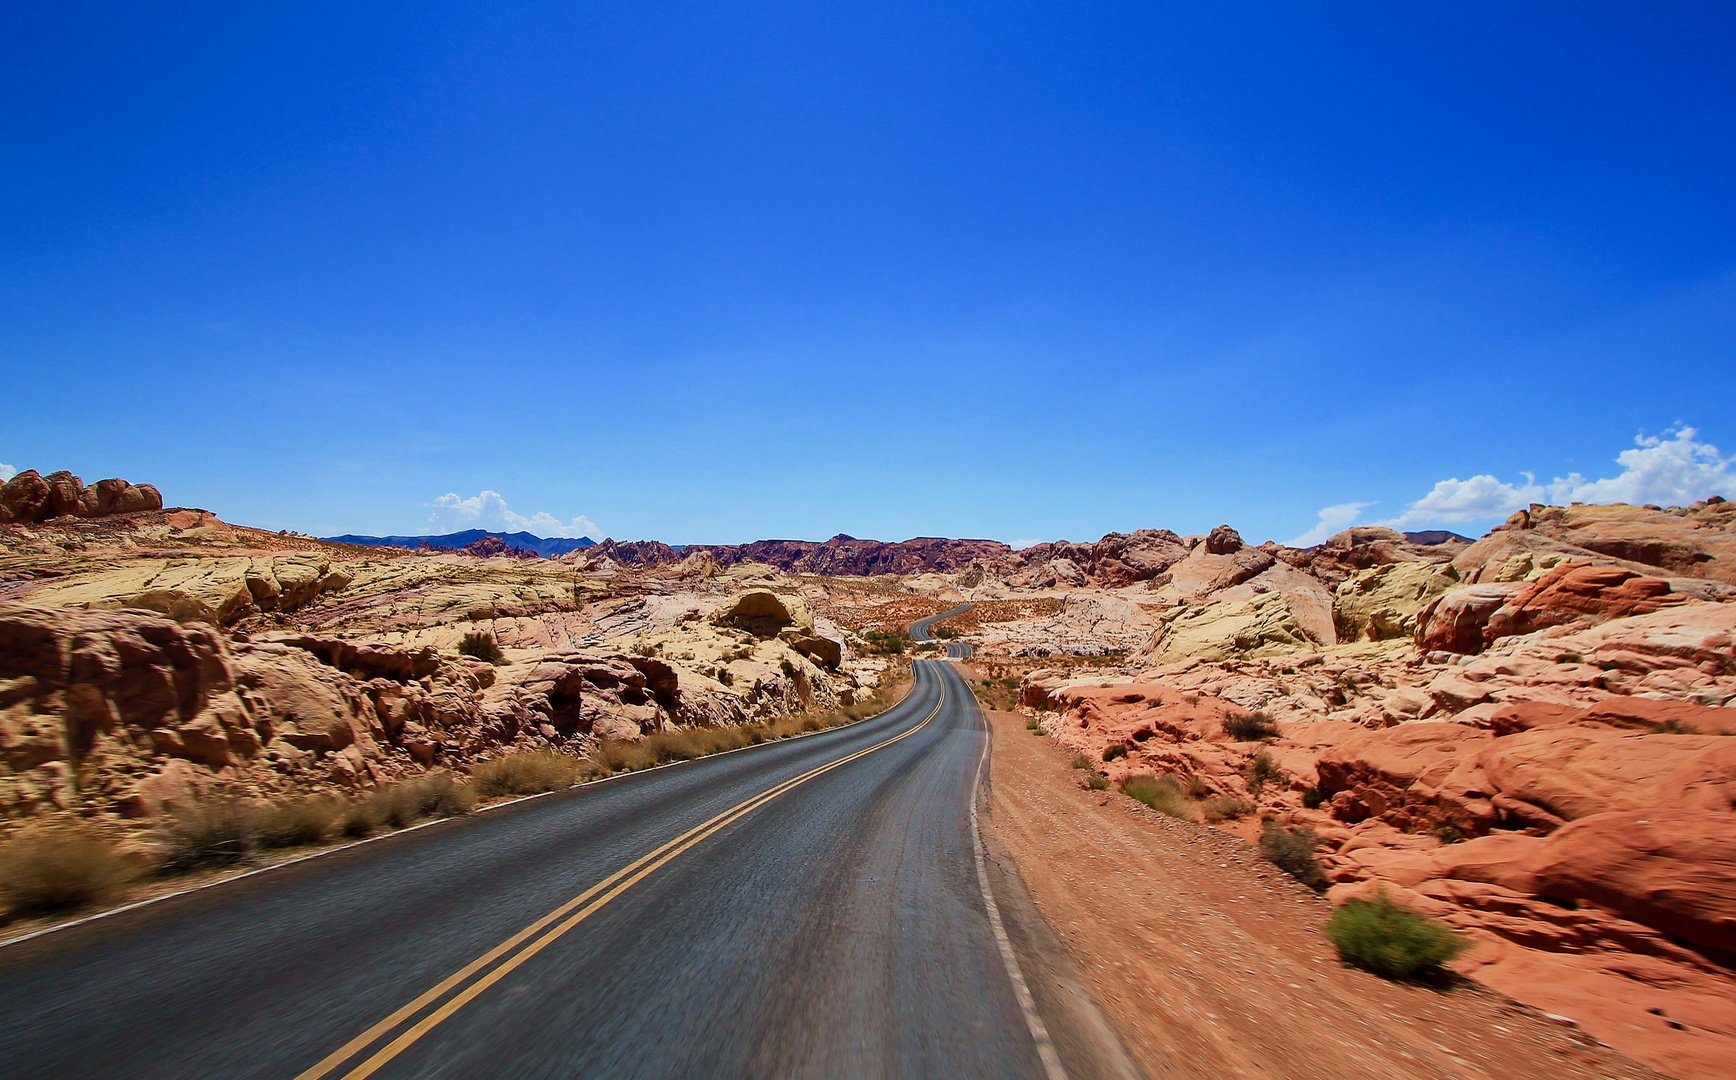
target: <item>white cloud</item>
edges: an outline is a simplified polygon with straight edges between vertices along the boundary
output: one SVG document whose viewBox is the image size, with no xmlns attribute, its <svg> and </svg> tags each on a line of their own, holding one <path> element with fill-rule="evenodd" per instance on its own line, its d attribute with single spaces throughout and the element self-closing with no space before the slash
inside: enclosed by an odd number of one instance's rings
<svg viewBox="0 0 1736 1080">
<path fill-rule="evenodd" d="M 510 510 L 500 493 L 484 489 L 476 497 L 465 499 L 452 492 L 435 499 L 428 526 L 431 533 L 442 534 L 471 529 L 481 529 L 503 532 L 527 531 L 544 538 L 557 537 L 574 538 L 584 536 L 599 539 L 602 533 L 587 517 L 579 516 L 566 523 L 546 512 L 539 512 L 527 517 Z"/>
<path fill-rule="evenodd" d="M 1485 473 L 1463 481 L 1454 478 L 1438 482 L 1429 493 L 1409 506 L 1400 516 L 1382 523 L 1397 528 L 1489 520 L 1504 517 L 1533 502 L 1563 505 L 1573 502 L 1684 505 L 1713 495 L 1736 496 L 1736 459 L 1723 457 L 1715 446 L 1697 441 L 1697 430 L 1684 426 L 1659 437 L 1637 436 L 1635 447 L 1618 454 L 1615 461 L 1624 468 L 1618 476 L 1589 481 L 1578 472 L 1543 485 L 1527 472 L 1524 484 L 1505 483 Z"/>
<path fill-rule="evenodd" d="M 1673 437 L 1638 437 L 1634 448 L 1621 452 L 1615 460 L 1625 468 L 1619 476 L 1589 482 L 1577 473 L 1555 481 L 1550 490 L 1551 501 L 1561 503 L 1576 501 L 1591 503 L 1625 502 L 1634 504 L 1685 505 L 1712 495 L 1736 496 L 1736 458 L 1724 458 L 1715 446 L 1696 441 L 1697 430 L 1684 427 L 1665 434 Z"/>
<path fill-rule="evenodd" d="M 1317 545 L 1353 524 L 1363 508 L 1374 504 L 1370 502 L 1352 502 L 1322 508 L 1319 512 L 1317 523 L 1305 533 L 1287 542 L 1287 547 L 1304 548 Z"/>
<path fill-rule="evenodd" d="M 0 483 L 10 480 L 17 472 L 14 468 L 6 464 L 0 463 Z"/>
<path fill-rule="evenodd" d="M 1488 474 L 1480 474 L 1463 481 L 1453 478 L 1438 482 L 1428 494 L 1411 504 L 1403 514 L 1381 523 L 1394 528 L 1403 529 L 1425 524 L 1458 523 L 1504 517 L 1532 502 L 1544 500 L 1545 489 L 1535 484 L 1532 474 L 1525 474 L 1527 483 L 1521 486 L 1505 483 Z"/>
</svg>

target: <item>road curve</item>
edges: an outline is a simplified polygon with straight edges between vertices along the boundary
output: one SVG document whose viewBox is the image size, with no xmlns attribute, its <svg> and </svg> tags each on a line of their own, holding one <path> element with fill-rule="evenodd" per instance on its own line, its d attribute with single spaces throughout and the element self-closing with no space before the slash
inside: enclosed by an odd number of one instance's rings
<svg viewBox="0 0 1736 1080">
<path fill-rule="evenodd" d="M 30 1078 L 331 1077 L 1047 1077 L 1092 1075 L 1090 1038 L 1075 1036 L 1035 957 L 1034 997 L 1015 993 L 1016 952 L 1048 932 L 1011 922 L 1013 952 L 985 902 L 984 884 L 995 874 L 974 851 L 971 806 L 987 733 L 973 697 L 950 663 L 918 661 L 911 695 L 888 713 L 849 727 L 599 783 L 362 845 L 0 950 L 0 1074 Z M 1044 1031 L 1058 1050 L 1039 1052 Z"/>
<path fill-rule="evenodd" d="M 913 640 L 919 642 L 934 640 L 931 633 L 933 624 L 962 614 L 972 609 L 974 605 L 965 603 L 954 608 L 914 622 L 910 627 L 910 633 Z M 968 658 L 973 655 L 972 646 L 961 642 L 948 642 L 946 655 L 950 659 Z"/>
</svg>

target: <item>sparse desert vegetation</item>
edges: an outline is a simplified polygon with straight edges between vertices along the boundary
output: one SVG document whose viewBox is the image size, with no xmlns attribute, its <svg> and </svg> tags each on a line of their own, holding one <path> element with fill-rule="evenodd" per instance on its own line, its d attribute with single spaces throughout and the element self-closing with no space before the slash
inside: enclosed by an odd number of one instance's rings
<svg viewBox="0 0 1736 1080">
<path fill-rule="evenodd" d="M 1411 979 L 1433 972 L 1469 947 L 1467 942 L 1438 920 L 1422 916 L 1397 904 L 1382 889 L 1373 900 L 1351 900 L 1340 906 L 1326 925 L 1326 934 L 1343 961 L 1391 979 Z"/>
</svg>

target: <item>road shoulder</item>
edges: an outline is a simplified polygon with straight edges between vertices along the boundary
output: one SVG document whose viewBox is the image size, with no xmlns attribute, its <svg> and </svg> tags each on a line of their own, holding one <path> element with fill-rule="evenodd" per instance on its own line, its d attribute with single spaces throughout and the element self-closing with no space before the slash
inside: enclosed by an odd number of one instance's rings
<svg viewBox="0 0 1736 1080">
<path fill-rule="evenodd" d="M 1392 1076 L 1519 1080 L 1657 1077 L 1656 1073 L 1505 997 L 1466 982 L 1444 989 L 1394 984 L 1340 965 L 1319 929 L 1331 911 L 1325 901 L 1265 863 L 1248 843 L 1227 832 L 1163 817 L 1112 791 L 1087 791 L 1066 756 L 1049 738 L 1032 735 L 1018 714 L 989 711 L 992 749 L 983 839 L 1004 863 L 996 898 L 1015 909 L 1019 892 L 1052 930 L 1071 962 L 1056 971 L 1073 972 L 1086 996 L 1099 1003 L 1135 1061 L 1151 1078 L 1231 1076 L 1387 1080 Z"/>
</svg>

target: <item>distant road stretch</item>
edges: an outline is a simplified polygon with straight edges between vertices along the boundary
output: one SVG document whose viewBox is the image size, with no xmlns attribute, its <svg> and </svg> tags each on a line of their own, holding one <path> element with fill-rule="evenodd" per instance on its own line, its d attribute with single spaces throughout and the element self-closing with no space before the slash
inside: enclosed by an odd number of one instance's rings
<svg viewBox="0 0 1736 1080">
<path fill-rule="evenodd" d="M 976 850 L 971 807 L 987 733 L 965 681 L 944 661 L 917 661 L 913 692 L 887 714 L 849 727 L 616 779 L 414 831 L 93 922 L 0 951 L 0 1072 L 9 1078 L 268 1078 L 735 1077 L 1065 1077 L 1071 1048 L 1050 979 L 1023 983 L 1016 952 L 1037 938 L 992 910 L 984 892 L 998 865 Z M 1093 1075 L 1088 1056 L 1072 1075 Z"/>
<path fill-rule="evenodd" d="M 910 631 L 913 640 L 920 642 L 934 640 L 931 633 L 931 627 L 936 623 L 972 610 L 974 605 L 966 603 L 944 612 L 917 621 L 911 624 Z M 960 642 L 947 642 L 947 658 L 969 658 L 974 653 L 970 645 Z"/>
</svg>

